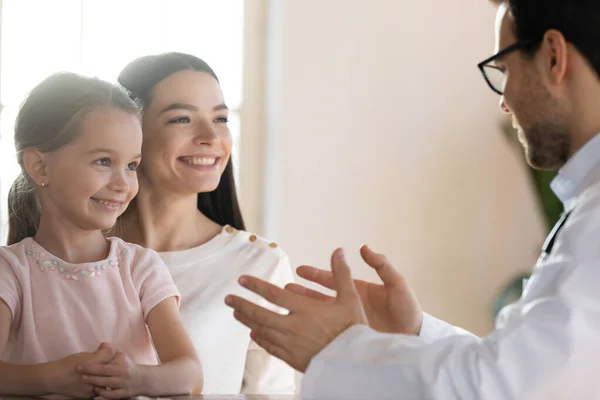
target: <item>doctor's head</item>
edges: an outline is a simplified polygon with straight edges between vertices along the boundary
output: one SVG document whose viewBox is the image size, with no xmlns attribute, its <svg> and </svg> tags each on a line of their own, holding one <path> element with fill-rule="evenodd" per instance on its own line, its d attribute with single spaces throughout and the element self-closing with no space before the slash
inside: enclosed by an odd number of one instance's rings
<svg viewBox="0 0 600 400">
<path fill-rule="evenodd" d="M 520 140 L 525 149 L 527 160 L 534 167 L 541 169 L 558 169 L 593 136 L 600 131 L 600 33 L 600 0 L 494 0 L 499 5 L 495 28 L 495 55 L 482 62 L 479 66 L 490 88 L 500 96 L 500 106 L 503 111 L 511 115 Z"/>
</svg>

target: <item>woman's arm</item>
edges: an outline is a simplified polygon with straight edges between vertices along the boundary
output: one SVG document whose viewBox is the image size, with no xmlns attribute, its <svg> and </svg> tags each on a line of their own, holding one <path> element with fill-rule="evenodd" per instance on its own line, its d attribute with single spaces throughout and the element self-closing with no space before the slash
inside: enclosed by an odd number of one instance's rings
<svg viewBox="0 0 600 400">
<path fill-rule="evenodd" d="M 264 395 L 279 394 L 294 394 L 296 386 L 296 375 L 294 370 L 284 362 L 272 356 L 252 340 L 250 341 L 246 357 L 245 368 L 241 390 L 241 394 L 260 394 Z M 280 254 L 268 279 L 272 283 L 280 287 L 282 287 L 294 281 L 293 271 L 288 256 L 281 250 L 279 250 Z M 274 306 L 265 302 L 263 305 L 274 311 L 280 312 L 284 312 L 283 309 Z"/>
<path fill-rule="evenodd" d="M 295 371 L 289 366 L 282 361 L 274 357 L 269 354 L 257 344 L 251 340 L 248 348 L 242 385 L 241 394 L 259 394 L 266 395 L 281 394 L 290 395 L 295 393 Z"/>
</svg>

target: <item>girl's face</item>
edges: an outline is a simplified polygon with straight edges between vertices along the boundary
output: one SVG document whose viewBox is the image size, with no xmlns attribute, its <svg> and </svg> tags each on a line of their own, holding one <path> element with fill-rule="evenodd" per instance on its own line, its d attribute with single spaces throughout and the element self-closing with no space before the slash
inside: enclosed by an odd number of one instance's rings
<svg viewBox="0 0 600 400">
<path fill-rule="evenodd" d="M 45 153 L 42 158 L 45 186 L 41 188 L 39 195 L 43 214 L 52 213 L 52 220 L 59 220 L 83 230 L 110 229 L 137 193 L 138 185 L 136 169 L 141 159 L 142 135 L 141 124 L 138 116 L 113 108 L 100 108 L 89 113 L 79 128 L 79 135 L 71 143 L 52 153 Z"/>
<path fill-rule="evenodd" d="M 144 162 L 140 171 L 141 175 L 155 186 L 174 193 L 187 194 L 215 191 L 231 154 L 232 138 L 228 125 L 228 110 L 225 104 L 220 86 L 216 79 L 208 73 L 185 70 L 173 74 L 157 84 L 152 91 L 151 101 L 144 113 L 143 122 L 143 130 L 144 134 L 143 151 Z"/>
</svg>

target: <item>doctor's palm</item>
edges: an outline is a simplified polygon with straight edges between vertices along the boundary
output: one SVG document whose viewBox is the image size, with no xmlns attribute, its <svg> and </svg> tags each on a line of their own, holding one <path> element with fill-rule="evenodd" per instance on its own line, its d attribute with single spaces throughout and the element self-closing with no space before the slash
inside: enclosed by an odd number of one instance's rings
<svg viewBox="0 0 600 400">
<path fill-rule="evenodd" d="M 410 287 L 404 279 L 394 268 L 384 256 L 373 252 L 366 246 L 362 246 L 361 255 L 364 261 L 376 270 L 384 285 L 354 279 L 355 286 L 360 296 L 370 327 L 380 332 L 418 335 L 422 321 L 422 310 Z M 297 269 L 298 276 L 333 290 L 333 280 L 331 272 L 308 266 L 302 266 Z M 288 284 L 285 289 L 325 301 L 333 301 L 333 298 L 295 284 Z"/>
</svg>

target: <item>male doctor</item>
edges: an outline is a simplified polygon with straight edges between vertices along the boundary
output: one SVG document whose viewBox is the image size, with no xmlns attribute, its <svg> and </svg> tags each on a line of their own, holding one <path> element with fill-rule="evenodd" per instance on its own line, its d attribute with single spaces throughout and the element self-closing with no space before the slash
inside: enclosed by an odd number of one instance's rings
<svg viewBox="0 0 600 400">
<path fill-rule="evenodd" d="M 565 212 L 546 242 L 521 299 L 504 309 L 498 317 L 496 331 L 485 337 L 479 338 L 423 313 L 408 285 L 383 256 L 363 246 L 361 254 L 366 263 L 377 270 L 383 285 L 352 281 L 342 250 L 336 250 L 332 257 L 332 273 L 305 266 L 298 269 L 299 276 L 337 290 L 336 298 L 331 298 L 298 285 L 288 285 L 284 290 L 252 277 L 240 277 L 240 284 L 270 301 L 289 310 L 289 315 L 277 314 L 235 296 L 228 296 L 226 301 L 234 310 L 234 316 L 252 330 L 251 337 L 269 352 L 305 374 L 302 389 L 305 398 L 382 399 L 599 399 L 600 392 L 600 0 L 505 0 L 500 2 L 496 23 L 496 54 L 479 65 L 487 84 L 501 97 L 500 108 L 512 116 L 529 163 L 536 168 L 561 170 L 550 186 L 564 204 Z"/>
</svg>

